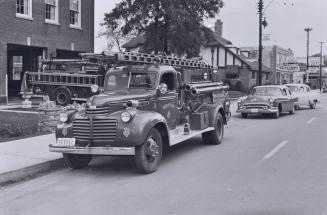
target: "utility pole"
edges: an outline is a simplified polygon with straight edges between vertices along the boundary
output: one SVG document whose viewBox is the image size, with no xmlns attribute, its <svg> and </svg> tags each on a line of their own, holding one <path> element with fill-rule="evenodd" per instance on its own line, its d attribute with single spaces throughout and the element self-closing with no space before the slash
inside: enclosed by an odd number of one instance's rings
<svg viewBox="0 0 327 215">
<path fill-rule="evenodd" d="M 320 93 L 322 90 L 322 47 L 324 42 L 320 42 L 321 47 L 320 48 L 320 66 L 319 77 L 319 81 Z"/>
<path fill-rule="evenodd" d="M 258 84 L 259 86 L 262 85 L 262 48 L 263 50 L 262 43 L 262 28 L 263 22 L 262 17 L 263 19 L 263 9 L 264 7 L 263 0 L 259 0 L 258 5 L 259 23 L 259 51 L 258 62 L 259 66 L 258 77 Z"/>
<path fill-rule="evenodd" d="M 308 28 L 310 27 L 304 29 L 307 33 L 307 64 L 306 79 L 306 83 L 309 83 L 309 34 L 311 30 L 312 32 L 312 28 Z"/>
</svg>

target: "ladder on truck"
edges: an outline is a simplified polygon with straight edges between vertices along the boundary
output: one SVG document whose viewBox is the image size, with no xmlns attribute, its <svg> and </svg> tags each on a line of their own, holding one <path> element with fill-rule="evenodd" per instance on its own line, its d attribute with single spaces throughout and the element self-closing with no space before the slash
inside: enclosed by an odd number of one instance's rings
<svg viewBox="0 0 327 215">
<path fill-rule="evenodd" d="M 156 60 L 159 60 L 161 64 L 170 66 L 175 67 L 200 68 L 204 68 L 213 69 L 213 67 L 207 63 L 201 60 L 190 59 L 167 56 L 158 55 L 141 53 L 125 52 L 120 53 L 112 54 L 101 53 L 103 54 L 97 54 L 85 53 L 81 54 L 82 58 L 98 60 L 104 62 L 114 64 L 120 63 L 133 64 L 154 64 Z"/>
<path fill-rule="evenodd" d="M 65 86 L 86 87 L 90 87 L 95 84 L 99 86 L 102 86 L 103 80 L 103 75 L 78 74 L 72 74 L 66 73 L 68 74 L 60 73 L 53 73 L 31 72 L 26 72 L 26 79 L 27 83 L 34 85 L 52 85 Z"/>
</svg>

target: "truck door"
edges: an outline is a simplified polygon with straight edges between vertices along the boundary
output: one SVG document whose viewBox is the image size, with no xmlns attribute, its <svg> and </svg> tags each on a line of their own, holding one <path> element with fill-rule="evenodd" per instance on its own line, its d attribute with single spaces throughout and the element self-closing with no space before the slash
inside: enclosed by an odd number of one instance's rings
<svg viewBox="0 0 327 215">
<path fill-rule="evenodd" d="M 166 119 L 168 124 L 169 129 L 173 129 L 176 128 L 178 115 L 177 117 L 177 102 L 178 98 L 177 85 L 177 81 L 176 72 L 174 71 L 167 71 L 169 72 L 164 72 L 161 76 L 159 84 L 163 83 L 167 85 L 167 93 L 163 94 L 158 97 L 157 106 L 157 112 L 161 113 Z"/>
</svg>

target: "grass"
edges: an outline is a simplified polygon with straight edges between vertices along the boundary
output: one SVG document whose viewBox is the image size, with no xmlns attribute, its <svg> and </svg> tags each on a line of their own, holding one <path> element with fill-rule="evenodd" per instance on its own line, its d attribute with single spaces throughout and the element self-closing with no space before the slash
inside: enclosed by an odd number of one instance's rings
<svg viewBox="0 0 327 215">
<path fill-rule="evenodd" d="M 19 139 L 22 137 L 26 137 L 30 136 L 39 135 L 38 130 L 38 115 L 36 114 L 26 113 L 4 112 L 0 112 L 0 142 L 9 141 L 7 140 L 15 139 Z"/>
</svg>

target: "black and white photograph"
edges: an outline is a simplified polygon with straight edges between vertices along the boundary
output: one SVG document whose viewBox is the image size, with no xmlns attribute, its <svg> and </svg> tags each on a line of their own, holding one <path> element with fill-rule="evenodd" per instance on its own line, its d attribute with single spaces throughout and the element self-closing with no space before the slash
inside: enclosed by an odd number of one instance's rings
<svg viewBox="0 0 327 215">
<path fill-rule="evenodd" d="M 327 41 L 327 0 L 51 0 L 0 0 L 0 215 L 227 215 L 327 215 Z"/>
</svg>

